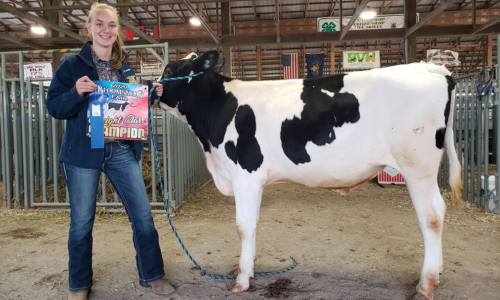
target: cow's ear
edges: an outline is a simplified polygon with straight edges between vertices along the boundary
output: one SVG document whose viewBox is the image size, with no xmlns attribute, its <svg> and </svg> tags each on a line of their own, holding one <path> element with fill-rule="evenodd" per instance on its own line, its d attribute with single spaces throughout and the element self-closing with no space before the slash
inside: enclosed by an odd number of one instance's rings
<svg viewBox="0 0 500 300">
<path fill-rule="evenodd" d="M 207 72 L 213 70 L 216 65 L 219 59 L 219 52 L 215 50 L 211 50 L 206 52 L 202 55 L 195 59 L 194 64 L 194 68 L 192 69 L 196 72 Z"/>
<path fill-rule="evenodd" d="M 220 73 L 225 62 L 225 60 L 226 59 L 222 58 L 221 59 L 220 58 L 215 66 L 214 65 L 213 71 L 217 73 Z"/>
</svg>

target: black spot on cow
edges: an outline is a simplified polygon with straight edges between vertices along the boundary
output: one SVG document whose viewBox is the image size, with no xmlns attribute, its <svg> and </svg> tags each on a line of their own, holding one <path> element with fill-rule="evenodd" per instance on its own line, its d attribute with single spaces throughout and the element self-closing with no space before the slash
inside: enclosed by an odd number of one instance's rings
<svg viewBox="0 0 500 300">
<path fill-rule="evenodd" d="M 237 164 L 237 154 L 236 147 L 233 141 L 227 141 L 225 145 L 225 150 L 228 157 L 236 164 Z"/>
<path fill-rule="evenodd" d="M 263 156 L 257 140 L 255 136 L 256 130 L 256 122 L 253 110 L 248 105 L 244 105 L 239 107 L 236 113 L 235 121 L 235 125 L 238 135 L 236 146 L 233 141 L 228 141 L 225 145 L 226 153 L 231 160 L 236 163 L 239 163 L 242 168 L 250 172 L 256 171 L 262 164 L 263 160 Z"/>
<path fill-rule="evenodd" d="M 340 91 L 343 87 L 345 73 L 321 78 L 305 79 L 301 99 L 305 104 L 300 119 L 295 117 L 291 120 L 286 120 L 282 123 L 281 134 L 281 141 L 284 152 L 290 160 L 296 164 L 311 162 L 310 156 L 305 149 L 307 142 L 311 142 L 319 146 L 332 143 L 336 137 L 334 127 L 340 127 L 346 123 L 356 123 L 360 118 L 359 107 L 359 103 L 356 97 L 352 94 L 346 92 L 340 93 Z M 329 94 L 333 93 L 333 98 Z"/>
<path fill-rule="evenodd" d="M 444 145 L 446 129 L 446 127 L 445 127 L 438 129 L 436 132 L 435 138 L 436 140 L 436 146 L 438 149 L 442 149 Z"/>
<path fill-rule="evenodd" d="M 445 76 L 448 84 L 448 100 L 445 109 L 444 113 L 445 121 L 445 127 L 438 129 L 435 136 L 436 140 L 436 146 L 438 149 L 442 149 L 444 147 L 444 143 L 446 131 L 446 126 L 447 126 L 450 114 L 451 104 L 451 99 L 453 90 L 455 89 L 456 83 L 452 76 L 448 75 L 449 76 Z"/>
</svg>

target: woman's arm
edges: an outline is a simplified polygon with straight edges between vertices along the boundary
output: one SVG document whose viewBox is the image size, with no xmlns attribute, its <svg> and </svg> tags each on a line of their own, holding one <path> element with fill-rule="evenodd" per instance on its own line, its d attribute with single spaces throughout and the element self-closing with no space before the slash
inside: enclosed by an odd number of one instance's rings
<svg viewBox="0 0 500 300">
<path fill-rule="evenodd" d="M 78 94 L 76 87 L 76 83 L 79 78 L 73 78 L 72 64 L 68 63 L 68 60 L 63 60 L 51 82 L 46 101 L 47 110 L 51 116 L 57 119 L 68 119 L 74 117 L 82 107 L 88 105 L 88 94 L 83 97 Z"/>
</svg>

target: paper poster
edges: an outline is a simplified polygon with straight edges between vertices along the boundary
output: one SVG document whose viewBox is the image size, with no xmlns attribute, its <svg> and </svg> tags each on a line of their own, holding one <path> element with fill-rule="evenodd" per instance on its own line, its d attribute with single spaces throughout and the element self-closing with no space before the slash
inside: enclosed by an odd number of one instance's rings
<svg viewBox="0 0 500 300">
<path fill-rule="evenodd" d="M 105 139 L 138 140 L 146 140 L 148 136 L 148 87 L 143 85 L 105 81 L 93 81 L 98 86 L 97 90 L 89 95 L 89 115 L 95 116 L 100 113 L 91 103 L 95 101 L 103 105 L 104 131 L 104 135 Z M 90 125 L 87 130 L 90 137 Z"/>
<path fill-rule="evenodd" d="M 31 80 L 33 85 L 37 85 L 40 83 L 36 81 L 35 82 L 35 78 L 52 78 L 53 75 L 52 70 L 52 64 L 50 63 L 38 63 L 34 64 L 28 64 L 24 65 L 24 81 L 28 78 L 32 78 Z M 43 85 L 45 86 L 49 86 L 50 85 L 50 81 L 44 81 Z"/>
</svg>

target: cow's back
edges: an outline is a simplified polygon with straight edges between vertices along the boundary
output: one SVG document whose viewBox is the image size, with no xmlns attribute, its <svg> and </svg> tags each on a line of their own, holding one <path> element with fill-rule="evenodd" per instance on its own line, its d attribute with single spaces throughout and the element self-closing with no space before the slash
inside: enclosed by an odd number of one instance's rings
<svg viewBox="0 0 500 300">
<path fill-rule="evenodd" d="M 235 94 L 239 107 L 246 106 L 254 113 L 256 126 L 255 135 L 263 157 L 262 167 L 255 171 L 267 183 L 278 181 L 296 181 L 310 186 L 331 187 L 342 187 L 351 186 L 372 176 L 386 164 L 397 168 L 428 151 L 440 151 L 435 145 L 436 130 L 446 126 L 444 113 L 448 97 L 448 84 L 445 76 L 450 74 L 445 68 L 424 64 L 412 64 L 381 69 L 330 76 L 318 79 L 254 82 L 243 82 L 235 80 L 224 84 L 226 91 Z M 224 141 L 237 141 L 239 135 L 233 120 L 227 130 Z M 218 163 L 224 163 L 226 154 L 221 146 L 214 154 Z M 226 170 L 231 177 L 244 171 L 236 165 Z"/>
</svg>

